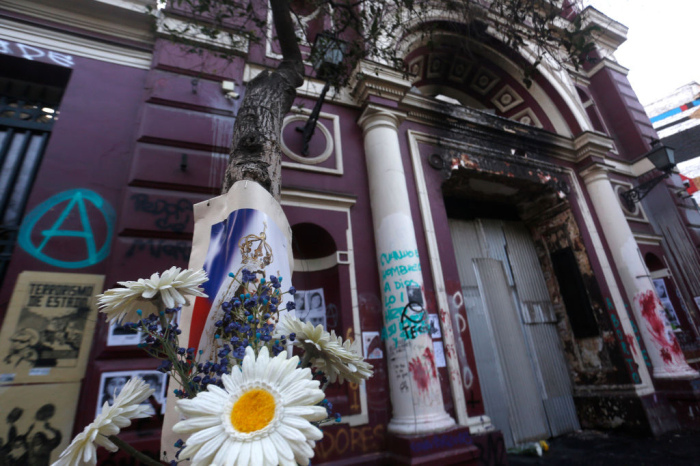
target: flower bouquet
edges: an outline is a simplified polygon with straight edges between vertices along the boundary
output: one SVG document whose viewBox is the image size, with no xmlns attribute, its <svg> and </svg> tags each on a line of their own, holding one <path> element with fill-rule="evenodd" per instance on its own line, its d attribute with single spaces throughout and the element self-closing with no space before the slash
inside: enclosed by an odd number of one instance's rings
<svg viewBox="0 0 700 466">
<path fill-rule="evenodd" d="M 163 361 L 158 370 L 169 374 L 176 384 L 177 410 L 183 418 L 172 429 L 182 437 L 174 446 L 179 449 L 170 464 L 249 466 L 258 465 L 307 465 L 314 454 L 315 443 L 323 438 L 321 429 L 326 423 L 341 422 L 340 414 L 334 413 L 323 392 L 330 383 L 349 381 L 359 383 L 372 375 L 372 366 L 366 363 L 352 342 L 325 331 L 321 325 L 315 327 L 281 311 L 294 309 L 294 301 L 281 302 L 295 294 L 294 287 L 282 292 L 282 277 L 269 276 L 244 269 L 240 278 L 230 275 L 236 282 L 240 294 L 222 303 L 211 345 L 214 357 L 204 361 L 203 351 L 180 346 L 178 336 L 181 332 L 175 317 L 188 296 L 206 296 L 199 287 L 207 278 L 205 271 L 175 268 L 135 282 L 120 282 L 121 288 L 110 289 L 98 296 L 98 304 L 109 322 L 117 322 L 142 331 L 146 338 L 140 346 L 150 355 Z M 130 425 L 132 419 L 147 417 L 153 414 L 151 406 L 142 404 L 154 393 L 142 379 L 134 378 L 126 384 L 111 405 L 106 402 L 100 415 L 77 436 L 54 465 L 78 466 L 97 464 L 96 447 L 101 446 L 111 451 L 122 449 L 146 464 L 163 464 L 142 454 L 117 437 L 121 429 Z M 301 358 L 292 355 L 292 345 L 300 348 Z"/>
</svg>

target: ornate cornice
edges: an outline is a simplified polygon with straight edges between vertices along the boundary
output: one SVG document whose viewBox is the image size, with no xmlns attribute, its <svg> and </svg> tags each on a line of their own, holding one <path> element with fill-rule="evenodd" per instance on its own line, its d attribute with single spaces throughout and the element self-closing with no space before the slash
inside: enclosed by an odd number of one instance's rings
<svg viewBox="0 0 700 466">
<path fill-rule="evenodd" d="M 411 82 L 405 78 L 403 74 L 386 66 L 362 59 L 353 72 L 350 82 L 351 93 L 357 104 L 362 105 L 373 96 L 398 102 L 405 96 L 412 86 Z"/>
</svg>

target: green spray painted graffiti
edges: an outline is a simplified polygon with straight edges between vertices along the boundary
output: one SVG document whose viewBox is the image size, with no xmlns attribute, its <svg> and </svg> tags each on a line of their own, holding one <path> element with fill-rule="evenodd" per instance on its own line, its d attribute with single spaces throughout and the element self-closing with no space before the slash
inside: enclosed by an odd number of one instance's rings
<svg viewBox="0 0 700 466">
<path fill-rule="evenodd" d="M 25 218 L 19 232 L 18 244 L 29 254 L 48 264 L 58 267 L 70 269 L 84 268 L 99 263 L 107 257 L 110 251 L 115 219 L 115 213 L 111 205 L 98 194 L 93 191 L 85 189 L 73 189 L 55 195 L 45 201 L 32 210 Z M 87 250 L 87 257 L 81 260 L 75 261 L 60 260 L 50 256 L 43 251 L 50 240 L 57 237 L 71 237 L 82 238 L 85 242 Z M 90 202 L 102 215 L 106 224 L 107 234 L 103 244 L 98 249 L 95 243 L 95 238 L 86 205 L 86 201 Z M 36 246 L 32 241 L 32 234 L 38 222 L 49 212 L 63 203 L 67 203 L 58 218 L 49 229 L 41 231 L 42 241 Z M 82 230 L 68 230 L 60 229 L 73 210 L 77 208 Z"/>
</svg>

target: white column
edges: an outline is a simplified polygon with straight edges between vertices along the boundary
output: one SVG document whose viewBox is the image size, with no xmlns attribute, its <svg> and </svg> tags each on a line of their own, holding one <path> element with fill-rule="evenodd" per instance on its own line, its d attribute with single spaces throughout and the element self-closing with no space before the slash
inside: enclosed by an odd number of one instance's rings
<svg viewBox="0 0 700 466">
<path fill-rule="evenodd" d="M 626 292 L 648 353 L 654 368 L 653 377 L 679 379 L 694 378 L 700 375 L 688 365 L 668 321 L 632 232 L 604 167 L 596 166 L 585 171 L 582 175 L 612 254 L 617 269 Z"/>
<path fill-rule="evenodd" d="M 423 282 L 413 219 L 411 215 L 405 175 L 399 142 L 398 126 L 403 115 L 369 106 L 358 121 L 364 132 L 364 143 L 367 167 L 383 308 L 384 331 L 393 415 L 388 427 L 389 432 L 400 434 L 423 434 L 445 429 L 455 425 L 455 421 L 445 412 L 438 374 L 434 357 L 427 313 L 415 313 L 406 307 L 408 303 L 407 286 L 418 285 L 422 295 Z"/>
</svg>

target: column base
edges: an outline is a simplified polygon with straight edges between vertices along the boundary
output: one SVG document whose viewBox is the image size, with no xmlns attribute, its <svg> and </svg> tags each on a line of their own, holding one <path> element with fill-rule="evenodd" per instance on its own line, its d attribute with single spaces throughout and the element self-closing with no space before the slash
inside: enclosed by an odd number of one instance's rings
<svg viewBox="0 0 700 466">
<path fill-rule="evenodd" d="M 659 379 L 669 379 L 684 380 L 695 379 L 700 378 L 700 373 L 689 366 L 681 370 L 673 371 L 673 372 L 665 370 L 665 367 L 654 367 L 653 373 L 653 377 Z"/>
<path fill-rule="evenodd" d="M 435 414 L 418 416 L 416 417 L 392 418 L 387 427 L 387 431 L 392 434 L 403 435 L 417 435 L 433 433 L 445 430 L 455 426 L 455 420 L 445 412 L 441 410 L 441 412 Z"/>
<path fill-rule="evenodd" d="M 454 464 L 465 465 L 477 465 L 481 450 L 475 445 L 467 427 L 456 427 L 443 432 L 426 435 L 413 436 L 389 435 L 387 441 L 390 452 L 390 465 L 450 465 Z"/>
</svg>

